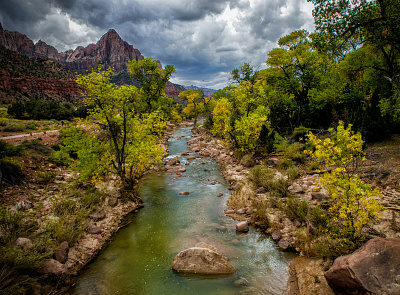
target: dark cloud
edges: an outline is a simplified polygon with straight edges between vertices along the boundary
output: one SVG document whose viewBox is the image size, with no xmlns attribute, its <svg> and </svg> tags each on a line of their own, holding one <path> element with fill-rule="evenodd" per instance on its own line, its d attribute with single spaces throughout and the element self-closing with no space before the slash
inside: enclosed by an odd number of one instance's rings
<svg viewBox="0 0 400 295">
<path fill-rule="evenodd" d="M 173 80 L 205 84 L 199 86 L 220 87 L 226 85 L 230 70 L 247 62 L 257 67 L 262 67 L 266 60 L 268 51 L 277 46 L 278 39 L 294 30 L 302 28 L 313 29 L 313 24 L 310 4 L 303 0 L 168 0 L 12 0 L 0 0 L 0 19 L 5 29 L 22 32 L 34 40 L 40 39 L 62 51 L 95 42 L 111 28 L 115 29 L 123 39 L 141 51 L 144 56 L 160 60 L 164 65 L 172 64 L 178 69 Z"/>
</svg>

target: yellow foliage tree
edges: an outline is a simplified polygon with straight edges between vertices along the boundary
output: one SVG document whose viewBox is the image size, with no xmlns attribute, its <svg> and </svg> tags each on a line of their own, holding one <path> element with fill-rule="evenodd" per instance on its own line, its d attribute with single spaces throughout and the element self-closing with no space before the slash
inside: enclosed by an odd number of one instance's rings
<svg viewBox="0 0 400 295">
<path fill-rule="evenodd" d="M 337 224 L 342 232 L 349 232 L 355 235 L 359 235 L 363 227 L 366 226 L 371 219 L 378 218 L 383 209 L 383 207 L 379 201 L 381 197 L 381 193 L 362 180 L 356 174 L 360 164 L 366 158 L 362 149 L 363 141 L 360 133 L 355 134 L 351 129 L 351 125 L 345 128 L 343 122 L 340 122 L 337 130 L 329 129 L 330 137 L 321 140 L 311 133 L 308 134 L 308 142 L 314 146 L 314 150 L 308 152 L 311 156 L 317 160 L 323 168 L 330 168 L 331 172 L 327 172 L 320 179 L 320 183 L 329 191 L 331 198 L 330 212 L 332 213 L 331 225 Z"/>
</svg>

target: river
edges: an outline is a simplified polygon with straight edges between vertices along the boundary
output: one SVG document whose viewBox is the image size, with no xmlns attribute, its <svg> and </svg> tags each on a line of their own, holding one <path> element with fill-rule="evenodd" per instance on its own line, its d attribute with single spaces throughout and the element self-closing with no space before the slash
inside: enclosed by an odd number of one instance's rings
<svg viewBox="0 0 400 295">
<path fill-rule="evenodd" d="M 181 163 L 188 170 L 177 180 L 176 175 L 163 172 L 153 172 L 146 175 L 141 181 L 140 192 L 145 204 L 144 208 L 128 217 L 130 224 L 119 231 L 108 246 L 81 274 L 70 294 L 78 294 L 174 294 L 285 294 L 288 272 L 288 265 L 295 255 L 277 250 L 276 244 L 268 237 L 252 229 L 246 234 L 235 233 L 235 221 L 224 215 L 225 203 L 231 192 L 227 189 L 228 185 L 223 178 L 216 161 L 206 158 L 200 158 L 190 161 L 191 165 L 185 165 L 188 161 L 186 156 L 180 155 L 188 151 L 187 140 L 193 136 L 189 127 L 180 127 L 174 133 L 174 137 L 169 140 L 169 157 L 179 156 Z M 216 247 L 218 252 L 226 256 L 237 269 L 237 274 L 225 276 L 179 275 L 170 268 L 176 254 L 183 250 L 194 246 L 198 242 L 205 242 Z M 244 278 L 249 282 L 248 286 L 237 287 L 234 283 L 240 278 Z M 178 195 L 184 191 L 189 191 L 190 195 Z M 223 197 L 216 197 L 221 192 Z"/>
</svg>

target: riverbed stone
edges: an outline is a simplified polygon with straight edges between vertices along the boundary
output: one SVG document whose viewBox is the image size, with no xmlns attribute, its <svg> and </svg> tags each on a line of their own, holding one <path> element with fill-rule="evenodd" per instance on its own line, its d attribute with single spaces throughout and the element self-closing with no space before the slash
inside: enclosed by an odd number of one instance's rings
<svg viewBox="0 0 400 295">
<path fill-rule="evenodd" d="M 21 237 L 20 237 L 14 242 L 14 246 L 24 249 L 28 249 L 33 247 L 33 243 L 30 239 Z"/>
<path fill-rule="evenodd" d="M 178 195 L 188 195 L 191 193 L 189 191 L 186 191 L 178 193 Z"/>
<path fill-rule="evenodd" d="M 222 197 L 223 195 L 223 193 L 219 193 L 218 192 L 217 197 Z"/>
<path fill-rule="evenodd" d="M 68 275 L 68 270 L 66 266 L 58 261 L 53 259 L 50 259 L 43 263 L 42 268 L 38 269 L 39 274 L 40 273 L 41 273 L 49 275 L 59 276 L 64 275 Z"/>
<path fill-rule="evenodd" d="M 244 278 L 241 278 L 237 280 L 234 283 L 234 284 L 237 288 L 238 287 L 248 286 L 249 284 L 248 280 Z"/>
<path fill-rule="evenodd" d="M 247 221 L 243 221 L 236 224 L 236 231 L 239 232 L 248 232 L 249 230 L 249 225 Z"/>
<path fill-rule="evenodd" d="M 172 265 L 172 269 L 180 273 L 205 274 L 215 275 L 220 274 L 227 274 L 236 273 L 236 268 L 228 262 L 227 258 L 216 252 L 208 248 L 200 247 L 194 247 L 179 252 L 173 261 Z"/>
<path fill-rule="evenodd" d="M 289 249 L 291 245 L 291 243 L 285 238 L 283 238 L 279 240 L 278 245 L 279 249 L 284 250 L 284 251 Z"/>
<path fill-rule="evenodd" d="M 375 238 L 370 240 L 357 250 L 351 254 L 337 258 L 331 268 L 325 274 L 328 283 L 337 294 L 393 294 L 400 294 L 399 273 L 400 275 L 400 238 Z"/>
<path fill-rule="evenodd" d="M 165 161 L 165 165 L 168 166 L 173 166 L 179 164 L 180 164 L 180 162 L 179 157 L 172 157 L 174 158 L 170 158 Z"/>
<path fill-rule="evenodd" d="M 282 232 L 280 230 L 276 230 L 278 231 L 273 232 L 271 236 L 273 240 L 277 241 L 278 240 L 282 237 Z"/>
<path fill-rule="evenodd" d="M 64 263 L 68 260 L 69 246 L 67 241 L 64 241 L 59 245 L 58 249 L 54 254 L 54 258 L 58 261 L 62 263 Z"/>
<path fill-rule="evenodd" d="M 93 226 L 89 228 L 88 231 L 89 234 L 100 234 L 102 231 L 104 227 L 102 226 L 96 227 L 98 226 Z"/>
</svg>

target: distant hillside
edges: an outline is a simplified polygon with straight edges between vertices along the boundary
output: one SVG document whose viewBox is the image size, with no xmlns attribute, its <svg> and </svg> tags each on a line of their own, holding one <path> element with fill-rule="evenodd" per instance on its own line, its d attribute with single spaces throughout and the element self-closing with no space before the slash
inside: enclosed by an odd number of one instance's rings
<svg viewBox="0 0 400 295">
<path fill-rule="evenodd" d="M 58 64 L 48 59 L 36 58 L 30 58 L 0 46 L 0 103 L 10 103 L 17 100 L 40 99 L 51 99 L 62 102 L 73 102 L 80 100 L 80 88 L 73 80 L 75 76 L 71 71 Z"/>
<path fill-rule="evenodd" d="M 203 88 L 192 85 L 190 86 L 184 86 L 186 90 L 187 89 L 202 90 L 205 96 L 211 97 L 215 92 L 216 92 L 218 91 L 213 89 L 207 88 Z"/>
<path fill-rule="evenodd" d="M 127 61 L 134 60 L 143 60 L 144 58 L 140 51 L 122 39 L 116 31 L 112 29 L 102 36 L 100 40 L 95 44 L 90 44 L 85 47 L 79 46 L 74 50 L 70 50 L 63 52 L 58 52 L 56 48 L 40 40 L 36 44 L 25 35 L 18 32 L 4 31 L 0 23 L 0 45 L 6 48 L 20 53 L 28 57 L 37 58 L 49 59 L 65 67 L 74 73 L 84 74 L 102 64 L 107 68 L 112 66 L 115 71 L 115 75 L 113 82 L 120 85 L 127 84 L 139 87 L 140 85 L 134 78 L 130 76 L 126 69 Z M 186 89 L 182 86 L 168 82 L 165 88 L 165 94 L 171 97 L 177 99 L 180 92 Z"/>
</svg>

